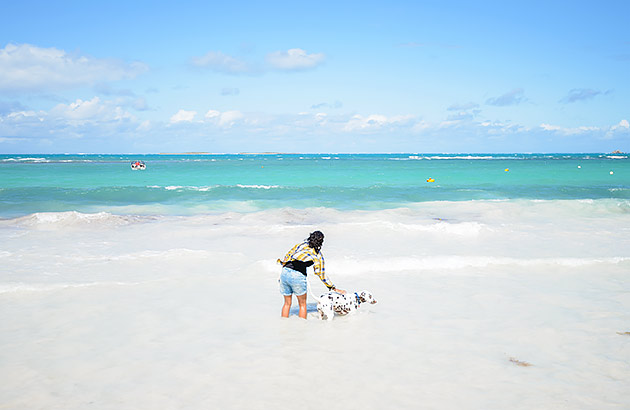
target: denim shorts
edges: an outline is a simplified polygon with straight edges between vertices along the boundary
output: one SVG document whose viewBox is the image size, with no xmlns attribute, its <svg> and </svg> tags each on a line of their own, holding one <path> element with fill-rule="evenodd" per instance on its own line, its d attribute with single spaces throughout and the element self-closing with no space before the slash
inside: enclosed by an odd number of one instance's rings
<svg viewBox="0 0 630 410">
<path fill-rule="evenodd" d="M 284 296 L 290 296 L 294 294 L 298 296 L 304 295 L 307 291 L 307 283 L 306 276 L 302 274 L 302 273 L 286 267 L 285 266 L 282 270 L 279 281 L 280 293 Z"/>
</svg>

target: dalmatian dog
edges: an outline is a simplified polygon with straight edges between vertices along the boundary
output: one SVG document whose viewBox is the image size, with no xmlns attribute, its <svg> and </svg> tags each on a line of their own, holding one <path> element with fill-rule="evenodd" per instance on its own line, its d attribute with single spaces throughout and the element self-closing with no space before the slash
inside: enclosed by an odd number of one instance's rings
<svg viewBox="0 0 630 410">
<path fill-rule="evenodd" d="M 319 299 L 317 307 L 321 320 L 332 320 L 335 314 L 341 315 L 345 315 L 358 309 L 362 303 L 367 303 L 374 304 L 376 301 L 371 293 L 367 291 L 363 291 L 359 292 L 342 294 L 332 291 L 322 295 Z"/>
</svg>

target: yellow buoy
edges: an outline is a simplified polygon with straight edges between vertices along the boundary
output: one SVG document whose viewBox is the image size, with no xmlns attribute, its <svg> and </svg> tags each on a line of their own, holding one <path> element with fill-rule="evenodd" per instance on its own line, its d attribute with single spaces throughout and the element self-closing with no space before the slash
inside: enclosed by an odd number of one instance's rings
<svg viewBox="0 0 630 410">
<path fill-rule="evenodd" d="M 508 172 L 509 172 L 509 168 L 507 168 L 503 171 Z"/>
<path fill-rule="evenodd" d="M 435 182 L 435 179 L 433 178 L 429 178 L 425 181 L 430 182 Z"/>
</svg>

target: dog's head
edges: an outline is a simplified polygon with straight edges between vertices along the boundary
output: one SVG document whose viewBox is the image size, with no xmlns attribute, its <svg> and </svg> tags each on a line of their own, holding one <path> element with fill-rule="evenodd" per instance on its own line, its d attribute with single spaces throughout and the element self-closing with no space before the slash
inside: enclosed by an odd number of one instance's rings
<svg viewBox="0 0 630 410">
<path fill-rule="evenodd" d="M 372 294 L 368 291 L 363 291 L 357 292 L 357 297 L 361 304 L 362 303 L 368 303 L 373 304 L 377 303 Z"/>
</svg>

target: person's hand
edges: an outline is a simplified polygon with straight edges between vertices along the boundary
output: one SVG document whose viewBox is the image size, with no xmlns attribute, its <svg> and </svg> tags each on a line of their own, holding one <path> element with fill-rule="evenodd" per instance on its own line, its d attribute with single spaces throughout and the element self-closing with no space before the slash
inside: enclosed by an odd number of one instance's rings
<svg viewBox="0 0 630 410">
<path fill-rule="evenodd" d="M 336 288 L 335 287 L 334 291 L 341 294 L 346 294 L 346 291 L 342 289 Z"/>
</svg>

